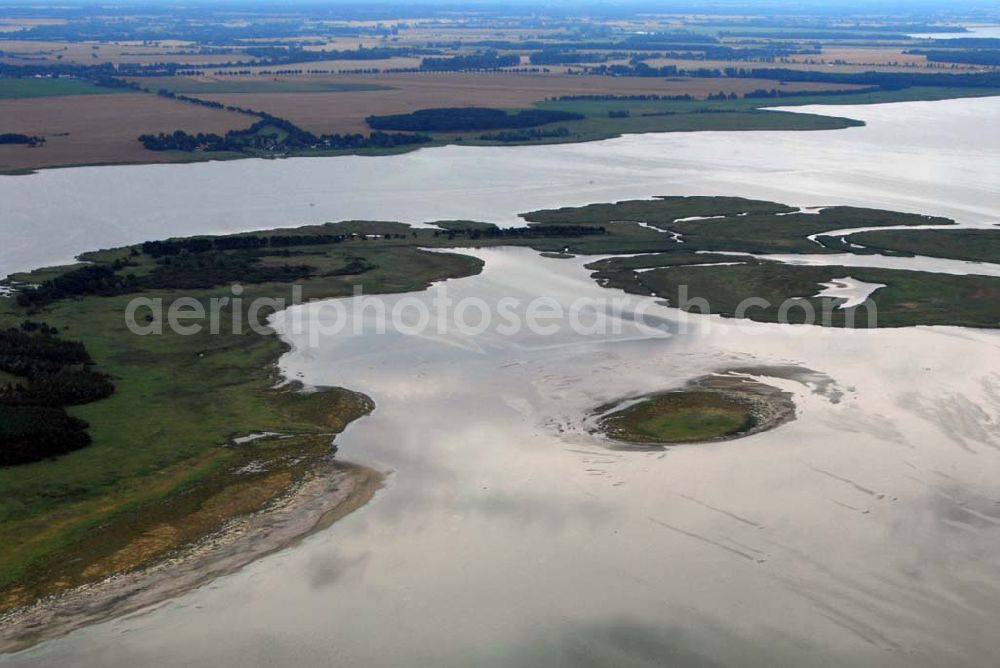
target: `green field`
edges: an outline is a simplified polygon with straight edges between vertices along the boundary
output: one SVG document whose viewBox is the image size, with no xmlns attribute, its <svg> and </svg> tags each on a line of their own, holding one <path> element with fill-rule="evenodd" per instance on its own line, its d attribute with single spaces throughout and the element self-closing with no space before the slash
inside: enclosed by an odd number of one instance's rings
<svg viewBox="0 0 1000 668">
<path fill-rule="evenodd" d="M 63 78 L 54 79 L 46 78 L 20 78 L 0 77 L 0 99 L 28 98 L 41 97 L 122 93 L 128 91 L 118 88 L 100 87 L 89 82 L 77 79 Z"/>
</svg>

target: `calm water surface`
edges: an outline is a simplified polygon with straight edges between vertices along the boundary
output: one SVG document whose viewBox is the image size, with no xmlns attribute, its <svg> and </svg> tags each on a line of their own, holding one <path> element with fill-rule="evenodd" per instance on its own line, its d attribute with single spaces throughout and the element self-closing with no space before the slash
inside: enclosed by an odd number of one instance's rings
<svg viewBox="0 0 1000 668">
<path fill-rule="evenodd" d="M 638 329 L 625 312 L 619 334 L 587 337 L 559 327 L 553 334 L 411 336 L 392 329 L 381 335 L 330 334 L 314 346 L 291 326 L 293 315 L 316 327 L 330 318 L 330 302 L 307 305 L 278 315 L 274 324 L 294 347 L 281 361 L 287 375 L 313 385 L 342 385 L 371 394 L 379 408 L 339 437 L 341 457 L 390 472 L 387 486 L 369 505 L 306 542 L 146 613 L 92 627 L 4 660 L 8 665 L 155 666 L 385 665 L 484 666 L 667 665 L 988 666 L 1000 652 L 996 631 L 1000 601 L 1000 333 L 956 328 L 850 331 L 727 322 L 711 317 L 685 317 L 648 299 L 634 299 L 658 334 Z M 362 216 L 410 220 L 468 217 L 509 222 L 518 210 L 667 193 L 743 194 L 799 204 L 865 204 L 955 216 L 968 225 L 998 220 L 996 100 L 836 109 L 870 121 L 868 128 L 827 133 L 727 133 L 634 137 L 596 144 L 524 149 L 438 149 L 387 159 L 300 160 L 47 172 L 20 183 L 63 178 L 64 192 L 45 204 L 14 193 L 21 214 L 55 222 L 101 173 L 133 179 L 122 198 L 80 203 L 78 218 L 123 236 L 189 232 L 173 226 L 201 223 L 210 231 Z M 773 368 L 767 381 L 794 393 L 800 417 L 786 426 L 739 441 L 644 452 L 613 450 L 582 427 L 589 410 L 609 400 L 676 386 L 705 373 L 760 365 Z M 580 259 L 556 261 L 523 249 L 469 251 L 487 262 L 483 275 L 447 282 L 407 298 L 429 303 L 444 289 L 455 300 L 548 297 L 560 304 L 619 295 L 594 284 Z M 158 205 L 152 175 L 194 194 L 154 217 L 131 200 L 138 189 Z M 284 201 L 271 203 L 249 185 L 266 174 Z M 230 200 L 198 181 L 212 173 Z"/>
<path fill-rule="evenodd" d="M 814 132 L 717 132 L 634 135 L 601 142 L 554 146 L 429 148 L 400 156 L 316 158 L 49 170 L 27 176 L 0 176 L 0 274 L 70 260 L 81 251 L 171 236 L 231 232 L 350 219 L 383 219 L 417 223 L 445 219 L 470 219 L 517 225 L 517 214 L 540 208 L 663 195 L 741 195 L 802 206 L 840 204 L 869 206 L 948 216 L 967 224 L 1000 222 L 997 203 L 1000 195 L 1000 97 L 863 106 L 796 107 L 791 109 L 859 118 L 869 123 L 866 127 Z"/>
</svg>

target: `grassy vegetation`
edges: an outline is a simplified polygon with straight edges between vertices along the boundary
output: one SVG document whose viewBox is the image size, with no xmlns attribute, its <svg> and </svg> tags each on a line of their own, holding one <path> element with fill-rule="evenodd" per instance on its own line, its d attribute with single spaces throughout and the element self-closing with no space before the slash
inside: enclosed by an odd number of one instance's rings
<svg viewBox="0 0 1000 668">
<path fill-rule="evenodd" d="M 62 337 L 83 341 L 100 369 L 114 378 L 117 393 L 108 399 L 70 409 L 71 414 L 90 422 L 91 446 L 57 459 L 0 470 L 0 593 L 0 609 L 30 601 L 37 596 L 149 561 L 213 528 L 229 516 L 255 509 L 286 490 L 310 462 L 329 454 L 329 436 L 372 408 L 365 398 L 343 389 L 308 395 L 273 390 L 273 362 L 285 348 L 275 337 L 233 333 L 223 326 L 221 334 L 137 336 L 127 331 L 122 314 L 131 295 L 61 299 L 31 314 L 59 328 Z M 308 262 L 316 274 L 302 283 L 305 299 L 347 295 L 360 283 L 368 293 L 421 289 L 434 280 L 478 272 L 480 263 L 472 258 L 362 241 L 335 247 L 301 247 L 295 262 Z M 234 436 L 256 432 L 295 433 L 295 438 L 238 447 L 226 447 Z M 291 298 L 286 284 L 247 285 L 243 304 L 262 296 Z M 9 328 L 27 315 L 11 298 L 0 300 L 0 326 Z M 347 265 L 362 246 L 372 268 L 360 275 L 327 275 Z M 193 297 L 207 304 L 209 295 L 227 290 L 157 291 L 166 304 L 176 297 Z M 99 261 L 128 256 L 127 250 L 90 254 L 89 259 Z M 151 258 L 139 256 L 129 271 L 150 273 Z M 239 472 L 251 461 L 264 470 L 255 473 Z M 354 229 L 378 229 L 385 226 L 358 223 Z M 223 323 L 233 314 L 224 308 Z"/>
<path fill-rule="evenodd" d="M 541 102 L 535 105 L 540 108 L 579 113 L 585 116 L 585 120 L 560 123 L 571 131 L 569 137 L 540 139 L 529 143 L 556 143 L 590 141 L 628 134 L 662 132 L 782 130 L 789 131 L 840 129 L 864 125 L 861 121 L 843 117 L 769 110 L 768 108 L 810 105 L 848 105 L 990 96 L 998 94 L 995 89 L 914 87 L 905 89 L 835 95 L 807 95 L 772 99 L 700 100 L 554 100 Z M 626 117 L 611 117 L 612 113 L 629 112 Z M 720 88 L 725 88 L 725 82 L 720 80 Z M 465 143 L 489 143 L 476 141 Z"/>
<path fill-rule="evenodd" d="M 747 98 L 720 100 L 551 100 L 538 103 L 539 107 L 573 111 L 590 116 L 607 116 L 609 112 L 627 110 L 634 116 L 649 113 L 672 112 L 679 115 L 703 112 L 743 112 L 778 107 L 813 105 L 854 105 L 917 101 L 926 101 L 972 97 L 985 97 L 998 95 L 998 90 L 989 88 L 929 87 L 913 87 L 896 90 L 882 90 L 853 93 L 802 95 L 774 98 Z M 719 79 L 720 90 L 725 88 L 725 79 Z"/>
<path fill-rule="evenodd" d="M 632 443 L 652 443 L 663 444 L 707 441 L 728 437 L 747 430 L 754 425 L 752 406 L 749 402 L 734 396 L 717 392 L 695 391 L 671 392 L 654 396 L 603 417 L 599 423 L 607 435 L 614 439 Z"/>
<path fill-rule="evenodd" d="M 126 91 L 119 89 L 98 86 L 84 80 L 65 78 L 22 78 L 0 77 L 0 99 L 25 98 L 77 95 L 104 94 L 121 93 Z"/>
<path fill-rule="evenodd" d="M 839 327 L 869 327 L 869 310 L 864 306 L 838 309 L 839 299 L 814 296 L 823 289 L 821 284 L 847 276 L 864 282 L 884 284 L 871 295 L 877 310 L 877 317 L 871 326 L 894 327 L 921 325 L 950 325 L 993 328 L 1000 326 L 1000 313 L 996 306 L 1000 293 L 1000 278 L 977 276 L 960 276 L 911 271 L 837 266 L 793 266 L 775 262 L 751 262 L 745 264 L 722 266 L 679 266 L 639 273 L 607 271 L 598 274 L 610 285 L 643 294 L 654 292 L 679 308 L 702 313 L 702 306 L 689 303 L 696 299 L 707 301 L 711 313 L 766 322 L 811 323 Z M 753 304 L 741 313 L 737 308 L 747 298 L 765 299 L 768 305 Z M 797 299 L 795 306 L 788 304 L 784 317 L 780 308 L 788 299 Z"/>
<path fill-rule="evenodd" d="M 523 217 L 532 222 L 548 224 L 602 224 L 613 233 L 604 243 L 620 252 L 641 252 L 642 238 L 617 236 L 627 230 L 635 236 L 638 222 L 679 234 L 682 244 L 665 234 L 645 248 L 646 255 L 630 258 L 613 258 L 588 265 L 602 284 L 640 294 L 653 293 L 684 309 L 682 297 L 707 299 L 712 313 L 771 322 L 804 322 L 814 312 L 816 324 L 868 326 L 867 308 L 838 309 L 839 300 L 815 297 L 825 283 L 848 275 L 863 282 L 886 284 L 872 295 L 877 308 L 877 326 L 889 327 L 925 324 L 997 327 L 1000 323 L 995 303 L 1000 293 L 1000 279 L 975 276 L 953 276 L 920 272 L 835 266 L 829 267 L 792 266 L 720 254 L 711 251 L 819 254 L 837 252 L 868 253 L 872 250 L 823 246 L 806 237 L 841 228 L 896 225 L 901 229 L 888 232 L 897 249 L 931 254 L 935 245 L 965 259 L 976 259 L 970 249 L 977 245 L 981 257 L 989 257 L 1000 240 L 1000 231 L 976 231 L 968 236 L 961 230 L 920 230 L 918 226 L 952 224 L 949 219 L 856 207 L 831 207 L 809 215 L 779 204 L 738 198 L 666 197 L 532 212 Z M 769 308 L 755 307 L 738 314 L 737 307 L 750 296 L 767 300 Z M 780 307 L 790 298 L 801 298 L 802 302 L 782 317 Z M 597 252 L 578 245 L 577 252 Z"/>
<path fill-rule="evenodd" d="M 842 252 L 838 249 L 827 248 L 810 240 L 806 236 L 833 230 L 853 227 L 943 225 L 954 224 L 950 219 L 855 207 L 828 207 L 818 213 L 795 213 L 796 209 L 781 204 L 740 198 L 694 197 L 662 197 L 651 200 L 636 200 L 532 212 L 524 216 L 526 220 L 541 223 L 611 223 L 615 221 L 638 221 L 654 227 L 680 234 L 686 245 L 681 249 L 676 243 L 672 247 L 679 250 L 719 250 L 758 253 L 819 253 Z M 683 220 L 692 217 L 703 218 L 699 220 Z"/>
<path fill-rule="evenodd" d="M 659 197 L 647 200 L 628 200 L 611 203 L 599 203 L 578 207 L 567 207 L 530 212 L 521 216 L 529 222 L 552 224 L 561 223 L 587 223 L 604 224 L 616 221 L 638 221 L 664 228 L 680 218 L 716 216 L 735 216 L 742 213 L 788 213 L 796 210 L 783 204 L 737 197 Z"/>
<path fill-rule="evenodd" d="M 884 230 L 859 233 L 851 235 L 847 238 L 847 242 L 862 245 L 874 251 L 911 254 L 961 260 L 996 263 L 1000 262 L 1000 229 L 961 229 L 957 230 L 926 230 L 902 232 L 893 230 Z"/>
</svg>

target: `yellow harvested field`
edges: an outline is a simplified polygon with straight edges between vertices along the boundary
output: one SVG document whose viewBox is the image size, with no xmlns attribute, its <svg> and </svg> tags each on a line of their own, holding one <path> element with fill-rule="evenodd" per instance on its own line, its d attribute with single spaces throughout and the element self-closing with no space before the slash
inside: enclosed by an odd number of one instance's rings
<svg viewBox="0 0 1000 668">
<path fill-rule="evenodd" d="M 804 60 L 808 58 L 822 58 L 827 62 L 842 61 L 852 64 L 875 65 L 888 65 L 892 63 L 923 65 L 927 63 L 925 56 L 904 54 L 902 48 L 854 47 L 824 47 L 822 56 L 792 56 L 791 60 Z"/>
<path fill-rule="evenodd" d="M 147 150 L 136 140 L 140 134 L 180 129 L 190 132 L 210 132 L 223 133 L 230 129 L 248 127 L 255 119 L 250 116 L 193 105 L 149 94 L 124 93 L 0 100 L 0 116 L 4 123 L 4 131 L 32 135 L 44 135 L 48 140 L 44 147 L 29 148 L 23 145 L 0 145 L 0 171 L 22 170 L 65 165 L 116 163 L 143 163 L 168 161 L 175 158 Z"/>
</svg>

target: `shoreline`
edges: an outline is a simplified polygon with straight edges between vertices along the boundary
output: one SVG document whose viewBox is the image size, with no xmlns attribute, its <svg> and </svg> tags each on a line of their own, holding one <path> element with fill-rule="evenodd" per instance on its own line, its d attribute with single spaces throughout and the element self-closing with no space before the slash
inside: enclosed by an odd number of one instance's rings
<svg viewBox="0 0 1000 668">
<path fill-rule="evenodd" d="M 793 97 L 785 98 L 783 102 L 763 103 L 752 111 L 780 114 L 813 115 L 831 122 L 840 121 L 841 127 L 817 128 L 768 128 L 746 127 L 649 130 L 612 132 L 586 137 L 550 138 L 539 141 L 507 142 L 472 142 L 456 141 L 452 138 L 441 138 L 425 144 L 379 149 L 312 150 L 271 155 L 250 155 L 228 152 L 190 154 L 178 151 L 158 152 L 167 154 L 168 159 L 133 160 L 59 164 L 37 167 L 17 167 L 0 169 L 0 176 L 30 176 L 44 171 L 90 167 L 173 165 L 258 159 L 263 160 L 280 160 L 294 158 L 361 157 L 382 157 L 412 153 L 427 149 L 455 146 L 494 148 L 575 144 L 598 142 L 633 135 L 731 131 L 764 132 L 773 131 L 806 132 L 845 129 L 864 126 L 865 122 L 846 116 L 838 116 L 798 111 L 791 108 L 820 105 L 846 107 L 915 102 L 932 102 L 995 97 L 1000 96 L 1000 90 L 971 89 L 966 90 L 949 88 L 946 95 L 928 94 L 914 97 L 868 94 L 876 99 L 840 99 L 835 95 L 829 96 L 830 100 L 820 99 L 797 100 Z"/>
<path fill-rule="evenodd" d="M 335 460 L 331 457 L 319 464 L 283 495 L 259 511 L 227 521 L 223 527 L 175 553 L 139 570 L 117 574 L 95 583 L 83 585 L 0 615 L 0 655 L 16 653 L 83 628 L 151 608 L 192 591 L 216 579 L 233 573 L 273 553 L 292 547 L 365 505 L 383 485 L 386 474 L 360 465 Z"/>
<path fill-rule="evenodd" d="M 291 348 L 273 329 L 265 336 L 247 337 L 233 333 L 208 347 L 203 339 L 182 344 L 212 376 L 190 385 L 173 383 L 164 400 L 171 404 L 178 391 L 195 398 L 220 390 L 233 398 L 228 419 L 205 422 L 191 438 L 201 438 L 204 449 L 181 458 L 157 474 L 156 489 L 134 492 L 127 488 L 93 512 L 84 507 L 73 520 L 92 523 L 63 547 L 42 550 L 30 568 L 0 589 L 0 657 L 83 628 L 140 611 L 183 594 L 275 552 L 290 547 L 366 504 L 383 484 L 383 473 L 362 465 L 336 460 L 336 436 L 375 408 L 367 395 L 340 387 L 317 387 L 304 392 L 300 383 L 283 375 L 278 361 Z M 437 281 L 478 272 L 478 264 L 445 262 L 439 254 L 425 254 L 434 261 L 415 267 L 404 283 L 381 288 L 422 290 Z M 166 342 L 123 334 L 122 348 L 134 354 L 177 353 Z M 319 279 L 308 300 L 348 296 L 347 290 L 335 278 Z M 138 365 L 130 360 L 106 366 L 124 383 L 133 378 Z M 74 311 L 72 318 L 52 320 L 87 336 L 87 321 Z M 102 317 L 121 297 L 98 297 L 87 303 Z M 132 441 L 134 434 L 114 432 L 114 423 L 90 418 L 97 426 L 112 424 L 104 442 Z M 249 298 L 274 296 L 274 285 L 263 284 L 248 291 Z M 206 400 L 188 412 L 190 420 L 204 420 Z M 175 429 L 173 413 L 161 425 L 167 431 Z M 14 309 L 4 315 L 16 323 L 19 312 Z M 176 446 L 176 435 L 162 444 L 170 449 Z M 37 532 L 25 536 L 25 541 L 36 540 Z M 269 434 L 273 438 L 252 438 L 256 434 Z"/>
</svg>

